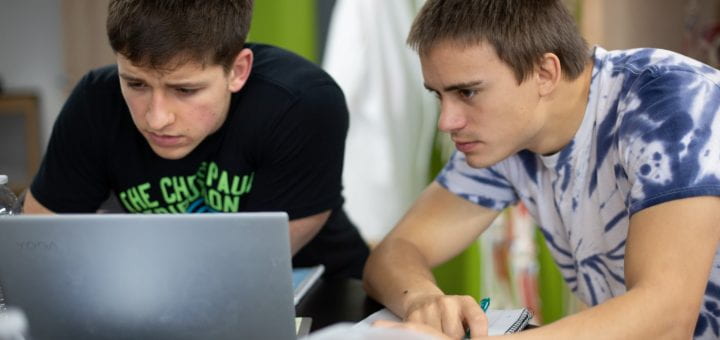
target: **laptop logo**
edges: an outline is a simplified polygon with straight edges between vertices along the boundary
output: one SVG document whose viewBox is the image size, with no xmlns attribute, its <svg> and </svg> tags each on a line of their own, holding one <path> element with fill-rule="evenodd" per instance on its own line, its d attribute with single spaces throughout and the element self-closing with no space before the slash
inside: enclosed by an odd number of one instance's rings
<svg viewBox="0 0 720 340">
<path fill-rule="evenodd" d="M 48 242 L 40 241 L 26 241 L 22 242 L 16 242 L 16 246 L 22 250 L 56 250 L 57 248 L 56 244 L 52 241 Z"/>
</svg>

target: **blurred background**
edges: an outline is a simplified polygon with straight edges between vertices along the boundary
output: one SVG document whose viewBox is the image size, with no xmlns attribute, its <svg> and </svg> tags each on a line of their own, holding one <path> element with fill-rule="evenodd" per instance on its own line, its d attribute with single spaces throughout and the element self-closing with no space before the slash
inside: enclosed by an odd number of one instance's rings
<svg viewBox="0 0 720 340">
<path fill-rule="evenodd" d="M 388 232 L 424 187 L 439 170 L 452 149 L 443 136 L 435 133 L 437 102 L 423 88 L 417 56 L 403 44 L 411 22 L 424 0 L 256 0 L 250 41 L 274 44 L 292 50 L 326 69 L 344 90 L 351 114 L 351 125 L 347 140 L 344 179 L 346 208 L 368 242 L 375 245 Z M 54 121 L 72 87 L 88 69 L 115 62 L 106 40 L 104 25 L 108 0 L 0 0 L 0 174 L 9 174 L 11 186 L 17 193 L 27 188 L 39 164 Z M 536 312 L 536 323 L 549 322 L 583 308 L 569 293 L 531 219 L 521 206 L 505 212 L 481 239 L 464 253 L 435 271 L 442 288 L 447 292 L 493 297 L 493 308 L 528 307 Z M 590 45 L 598 44 L 607 49 L 654 47 L 680 52 L 716 67 L 720 64 L 720 0 L 564 0 Z"/>
</svg>

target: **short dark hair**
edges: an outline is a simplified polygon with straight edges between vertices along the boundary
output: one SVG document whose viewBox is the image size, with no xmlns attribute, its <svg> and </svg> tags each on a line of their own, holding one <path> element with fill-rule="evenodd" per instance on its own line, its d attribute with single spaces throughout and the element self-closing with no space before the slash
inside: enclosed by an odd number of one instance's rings
<svg viewBox="0 0 720 340">
<path fill-rule="evenodd" d="M 531 74 L 535 66 L 545 53 L 551 52 L 558 56 L 565 79 L 576 79 L 582 72 L 589 57 L 589 50 L 566 7 L 560 0 L 428 0 L 419 12 L 412 25 L 407 41 L 410 46 L 421 54 L 427 54 L 438 42 L 449 41 L 465 46 L 482 43 L 488 43 L 493 46 L 499 58 L 511 67 L 520 83 Z"/>
<path fill-rule="evenodd" d="M 166 69 L 191 61 L 206 64 L 221 65 L 228 72 L 235 58 L 244 46 L 250 26 L 252 14 L 253 0 L 112 0 L 108 6 L 107 33 L 112 49 L 125 57 L 136 65 L 158 69 Z"/>
</svg>

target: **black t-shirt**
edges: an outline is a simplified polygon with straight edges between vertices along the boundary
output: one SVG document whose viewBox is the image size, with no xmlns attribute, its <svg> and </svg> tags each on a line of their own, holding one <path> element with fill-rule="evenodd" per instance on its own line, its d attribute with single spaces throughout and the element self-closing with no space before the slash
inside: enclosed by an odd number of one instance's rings
<svg viewBox="0 0 720 340">
<path fill-rule="evenodd" d="M 341 178 L 345 138 L 348 126 L 348 112 L 342 92 L 332 79 L 315 65 L 287 51 L 265 45 L 247 44 L 254 51 L 254 64 L 249 79 L 241 90 L 233 95 L 226 120 L 219 130 L 209 136 L 181 160 L 167 160 L 156 155 L 135 126 L 122 95 L 116 65 L 91 71 L 81 80 L 65 104 L 55 124 L 46 154 L 31 188 L 33 196 L 48 209 L 60 213 L 94 212 L 113 193 L 127 213 L 229 212 L 248 211 L 285 211 L 293 219 L 310 216 L 331 209 L 333 214 L 317 236 L 293 258 L 295 265 L 325 264 L 327 276 L 360 276 L 368 251 L 358 232 L 342 211 Z"/>
</svg>

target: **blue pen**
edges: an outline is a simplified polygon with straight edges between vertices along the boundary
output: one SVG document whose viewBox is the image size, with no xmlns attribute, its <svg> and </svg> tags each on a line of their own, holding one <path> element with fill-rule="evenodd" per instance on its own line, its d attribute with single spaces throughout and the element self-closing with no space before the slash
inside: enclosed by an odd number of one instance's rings
<svg viewBox="0 0 720 340">
<path fill-rule="evenodd" d="M 488 297 L 481 299 L 479 303 L 481 308 L 484 311 L 482 312 L 486 312 L 489 307 L 490 302 L 490 298 Z"/>
<path fill-rule="evenodd" d="M 490 299 L 489 297 L 485 297 L 479 301 L 479 304 L 483 312 L 487 312 L 488 309 L 490 304 Z M 469 339 L 471 338 L 470 329 L 467 329 L 465 335 L 464 339 Z"/>
</svg>

